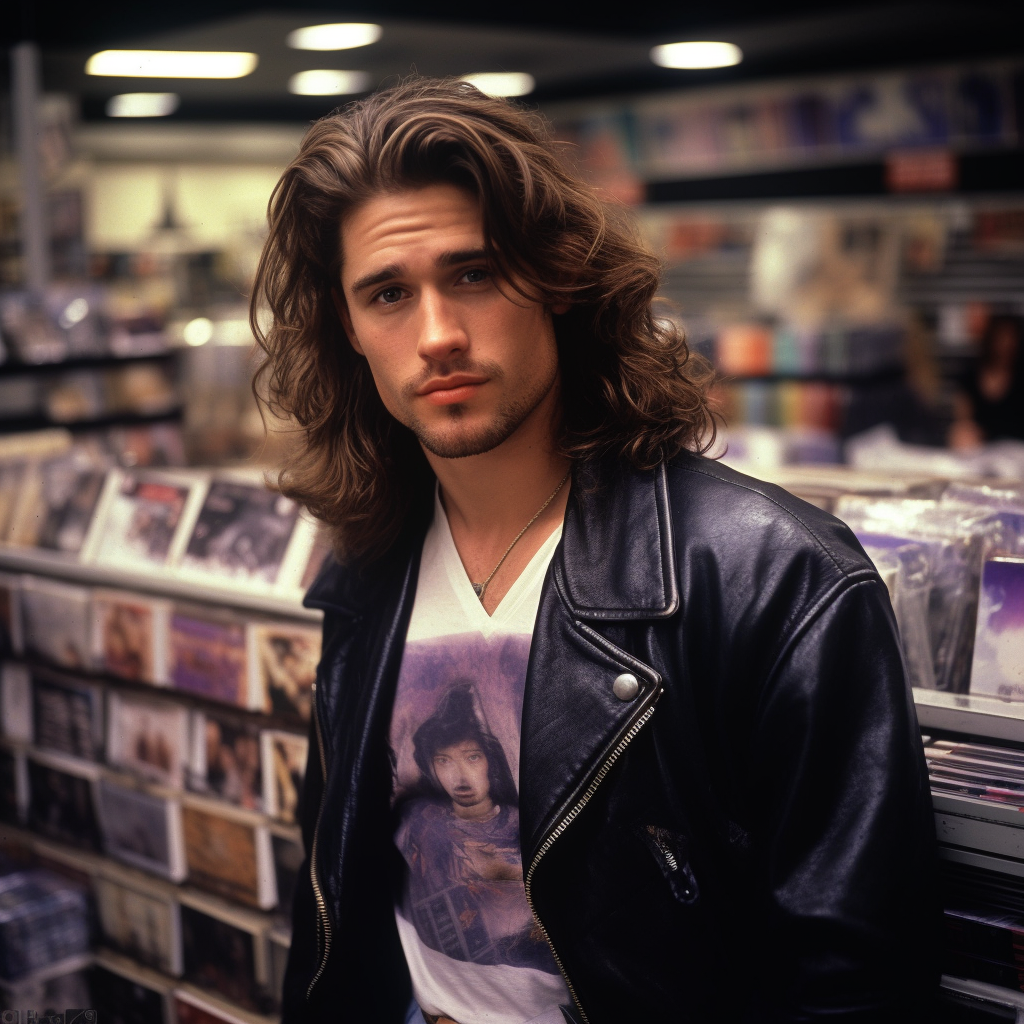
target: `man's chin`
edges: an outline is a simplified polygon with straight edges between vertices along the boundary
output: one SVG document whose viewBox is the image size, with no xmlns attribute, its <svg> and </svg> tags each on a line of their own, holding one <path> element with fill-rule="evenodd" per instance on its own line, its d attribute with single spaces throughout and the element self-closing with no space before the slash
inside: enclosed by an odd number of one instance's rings
<svg viewBox="0 0 1024 1024">
<path fill-rule="evenodd" d="M 462 429 L 443 431 L 417 430 L 416 435 L 419 442 L 426 451 L 439 458 L 454 460 L 484 454 L 498 447 L 508 439 L 518 426 L 502 423 L 473 430 Z"/>
</svg>

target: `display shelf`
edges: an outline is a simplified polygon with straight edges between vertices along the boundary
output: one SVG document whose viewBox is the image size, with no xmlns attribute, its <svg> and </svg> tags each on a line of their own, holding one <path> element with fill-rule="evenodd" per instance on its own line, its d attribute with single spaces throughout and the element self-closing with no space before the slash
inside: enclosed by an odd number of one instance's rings
<svg viewBox="0 0 1024 1024">
<path fill-rule="evenodd" d="M 865 386 L 881 383 L 888 383 L 905 375 L 905 369 L 901 367 L 891 367 L 882 369 L 864 372 L 832 373 L 828 372 L 812 373 L 788 372 L 774 372 L 762 374 L 749 374 L 719 373 L 718 383 L 741 383 L 754 381 L 770 384 L 774 383 L 843 384 Z"/>
<path fill-rule="evenodd" d="M 184 417 L 184 406 L 176 405 L 172 408 L 156 413 L 117 413 L 96 417 L 64 421 L 59 421 L 44 415 L 35 415 L 0 419 L 0 430 L 4 433 L 21 433 L 59 427 L 72 431 L 95 430 L 116 427 L 140 426 L 180 420 Z"/>
<path fill-rule="evenodd" d="M 996 698 L 915 688 L 913 692 L 919 723 L 923 729 L 960 734 L 1020 744 L 1024 744 L 1024 703 L 1007 701 Z"/>
<path fill-rule="evenodd" d="M 0 363 L 0 378 L 20 376 L 56 374 L 81 370 L 100 370 L 116 368 L 139 363 L 154 362 L 167 363 L 175 357 L 177 350 L 169 349 L 165 351 L 121 356 L 109 354 L 93 356 L 83 356 L 43 363 L 30 363 L 12 360 Z"/>
<path fill-rule="evenodd" d="M 93 586 L 143 592 L 154 595 L 210 604 L 226 605 L 230 607 L 315 622 L 321 621 L 322 614 L 319 610 L 303 608 L 297 596 L 291 599 L 276 595 L 258 593 L 238 587 L 221 587 L 175 576 L 172 570 L 153 570 L 143 574 L 79 563 L 59 554 L 36 549 L 26 549 L 3 546 L 0 550 L 0 570 L 18 573 L 31 573 Z"/>
</svg>

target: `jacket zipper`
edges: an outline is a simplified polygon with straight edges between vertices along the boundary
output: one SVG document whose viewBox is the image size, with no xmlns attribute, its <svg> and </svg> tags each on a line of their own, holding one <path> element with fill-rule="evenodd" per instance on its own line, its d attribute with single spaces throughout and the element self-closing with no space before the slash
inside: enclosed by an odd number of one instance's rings
<svg viewBox="0 0 1024 1024">
<path fill-rule="evenodd" d="M 314 682 L 312 692 L 312 709 L 324 786 L 313 836 L 310 857 L 310 870 L 311 880 L 318 912 L 317 950 L 321 949 L 321 932 L 323 936 L 323 947 L 319 967 L 307 988 L 306 999 L 310 998 L 313 989 L 325 971 L 332 942 L 331 924 L 317 874 L 316 861 L 319 828 L 322 815 L 324 796 L 326 792 L 327 772 L 326 757 L 321 733 L 316 701 L 316 685 Z"/>
<path fill-rule="evenodd" d="M 535 920 L 550 948 L 556 963 L 563 977 L 584 1024 L 589 1024 L 589 1020 L 581 1005 L 575 989 L 555 948 L 549 934 L 534 907 L 531 891 L 533 876 L 541 859 L 550 849 L 556 840 L 579 814 L 592 797 L 615 762 L 651 716 L 655 709 L 653 703 L 637 720 L 615 747 L 592 779 L 586 790 L 577 802 L 540 847 L 525 877 L 525 889 L 527 902 Z"/>
</svg>

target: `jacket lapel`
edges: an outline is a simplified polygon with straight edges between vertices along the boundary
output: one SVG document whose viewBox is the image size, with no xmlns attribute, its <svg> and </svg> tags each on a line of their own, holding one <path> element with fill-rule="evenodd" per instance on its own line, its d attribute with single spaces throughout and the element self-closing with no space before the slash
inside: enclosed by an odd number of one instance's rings
<svg viewBox="0 0 1024 1024">
<path fill-rule="evenodd" d="M 659 673 L 601 634 L 602 624 L 669 618 L 679 609 L 679 599 L 664 466 L 647 473 L 625 470 L 600 480 L 588 469 L 577 474 L 567 510 L 562 541 L 553 558 L 537 618 L 527 678 L 522 723 L 520 814 L 524 866 L 527 870 L 547 838 L 575 816 L 636 725 L 647 717 L 662 689 Z M 636 677 L 640 689 L 632 699 L 622 699 L 612 690 L 616 679 L 626 672 Z"/>
</svg>

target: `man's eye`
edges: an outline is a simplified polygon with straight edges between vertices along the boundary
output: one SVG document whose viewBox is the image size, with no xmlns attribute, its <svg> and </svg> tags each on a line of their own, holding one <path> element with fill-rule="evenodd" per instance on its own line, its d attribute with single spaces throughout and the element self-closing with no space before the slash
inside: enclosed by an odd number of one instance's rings
<svg viewBox="0 0 1024 1024">
<path fill-rule="evenodd" d="M 386 289 L 379 293 L 378 298 L 385 304 L 393 304 L 399 301 L 402 295 L 401 289 L 396 287 L 392 287 Z"/>
<path fill-rule="evenodd" d="M 479 283 L 485 280 L 489 277 L 488 270 L 481 268 L 474 268 L 467 271 L 463 274 L 463 278 L 469 283 Z"/>
</svg>

